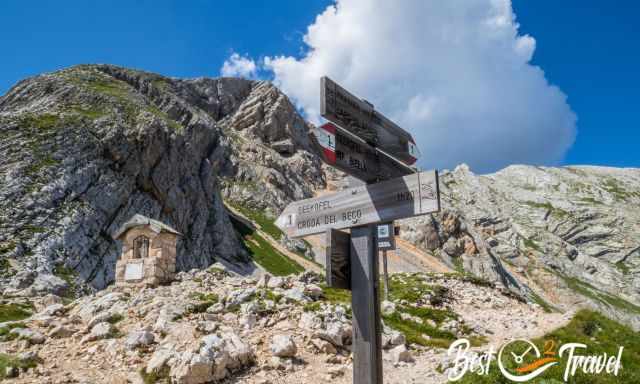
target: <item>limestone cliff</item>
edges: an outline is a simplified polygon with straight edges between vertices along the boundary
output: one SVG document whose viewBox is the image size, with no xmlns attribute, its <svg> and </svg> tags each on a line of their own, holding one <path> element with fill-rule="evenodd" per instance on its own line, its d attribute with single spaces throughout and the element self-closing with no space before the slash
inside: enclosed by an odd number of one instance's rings
<svg viewBox="0 0 640 384">
<path fill-rule="evenodd" d="M 23 80 L 0 99 L 0 248 L 2 285 L 15 293 L 29 287 L 32 294 L 41 291 L 63 291 L 69 284 L 53 274 L 55 269 L 66 271 L 100 289 L 113 282 L 114 266 L 121 247 L 111 239 L 112 232 L 136 212 L 164 221 L 186 235 L 178 246 L 178 269 L 204 268 L 217 260 L 227 263 L 243 263 L 249 261 L 227 217 L 220 190 L 235 201 L 246 201 L 247 188 L 238 189 L 238 185 L 251 186 L 251 200 L 268 202 L 257 208 L 277 207 L 292 199 L 306 197 L 323 178 L 317 168 L 306 165 L 319 162 L 306 151 L 306 126 L 283 94 L 267 83 L 228 78 L 180 80 L 107 65 L 83 65 Z"/>
<path fill-rule="evenodd" d="M 554 168 L 550 167 L 510 166 L 494 174 L 476 175 L 464 164 L 451 171 L 442 172 L 440 180 L 444 211 L 439 214 L 402 221 L 403 237 L 425 250 L 434 253 L 456 268 L 499 282 L 535 300 L 541 296 L 557 307 L 565 309 L 587 305 L 640 328 L 640 181 L 640 169 L 624 169 L 586 166 Z"/>
</svg>

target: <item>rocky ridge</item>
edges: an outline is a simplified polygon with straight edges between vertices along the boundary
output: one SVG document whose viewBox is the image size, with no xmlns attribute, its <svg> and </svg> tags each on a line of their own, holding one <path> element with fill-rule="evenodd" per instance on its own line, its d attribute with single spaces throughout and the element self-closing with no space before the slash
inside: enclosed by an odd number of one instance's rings
<svg viewBox="0 0 640 384">
<path fill-rule="evenodd" d="M 534 300 L 547 300 L 552 305 L 565 311 L 585 304 L 640 329 L 640 217 L 640 169 L 621 169 L 601 167 L 565 167 L 561 168 L 522 166 L 512 166 L 493 174 L 476 175 L 465 165 L 450 171 L 441 172 L 440 182 L 444 211 L 431 217 L 416 218 L 402 221 L 402 237 L 426 251 L 431 252 L 453 267 L 502 284 Z"/>
</svg>

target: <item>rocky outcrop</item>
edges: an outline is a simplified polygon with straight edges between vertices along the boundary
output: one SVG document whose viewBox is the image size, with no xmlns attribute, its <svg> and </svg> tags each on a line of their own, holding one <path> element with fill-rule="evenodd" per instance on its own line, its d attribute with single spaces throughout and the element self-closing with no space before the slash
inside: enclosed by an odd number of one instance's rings
<svg viewBox="0 0 640 384">
<path fill-rule="evenodd" d="M 224 208 L 223 197 L 264 209 L 282 206 L 291 199 L 309 196 L 322 179 L 317 160 L 308 151 L 305 132 L 307 126 L 284 95 L 268 83 L 227 78 L 179 80 L 108 65 L 83 65 L 21 81 L 0 99 L 0 252 L 2 269 L 0 277 L 11 294 L 34 294 L 51 291 L 61 294 L 75 287 L 73 280 L 87 282 L 95 288 L 103 288 L 113 281 L 115 262 L 121 246 L 110 238 L 119 225 L 137 213 L 154 218 L 174 227 L 186 236 L 178 243 L 177 269 L 204 268 L 217 260 L 231 265 L 249 261 L 233 230 Z M 19 271 L 22 275 L 9 279 Z"/>
<path fill-rule="evenodd" d="M 308 135 L 310 124 L 303 120 L 287 97 L 269 82 L 260 82 L 255 85 L 250 94 L 233 113 L 221 120 L 220 124 L 231 143 L 225 154 L 226 162 L 221 172 L 224 198 L 248 209 L 263 212 L 274 220 L 286 205 L 292 201 L 312 197 L 315 190 L 325 186 L 325 178 L 319 158 L 313 152 Z"/>
<path fill-rule="evenodd" d="M 435 253 L 452 266 L 496 282 L 533 299 L 532 289 L 544 296 L 553 298 L 554 304 L 568 309 L 582 302 L 639 328 L 640 302 L 640 178 L 640 169 L 622 169 L 598 167 L 572 167 L 554 168 L 523 166 L 512 166 L 491 175 L 475 175 L 463 164 L 451 172 L 441 172 L 440 179 L 443 212 L 429 217 L 422 217 L 402 221 L 402 237 L 423 249 Z"/>
</svg>

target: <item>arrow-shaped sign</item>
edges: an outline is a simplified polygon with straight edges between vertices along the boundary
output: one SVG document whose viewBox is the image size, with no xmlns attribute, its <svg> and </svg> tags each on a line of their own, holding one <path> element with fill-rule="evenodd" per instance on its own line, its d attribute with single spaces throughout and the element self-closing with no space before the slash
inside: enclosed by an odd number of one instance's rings
<svg viewBox="0 0 640 384">
<path fill-rule="evenodd" d="M 370 146 L 332 123 L 327 123 L 313 130 L 313 135 L 317 140 L 324 162 L 331 165 L 344 172 L 368 183 L 386 180 L 415 173 L 415 169 L 390 157 L 377 149 Z"/>
<path fill-rule="evenodd" d="M 334 194 L 294 202 L 288 205 L 276 221 L 276 225 L 291 238 L 299 237 L 321 233 L 330 228 L 341 229 L 373 223 L 415 216 L 439 211 L 440 207 L 437 170 L 412 174 L 404 177 L 373 184 L 350 188 Z"/>
<path fill-rule="evenodd" d="M 321 79 L 321 116 L 343 128 L 352 134 L 361 138 L 372 147 L 376 147 L 409 165 L 414 164 L 419 157 L 420 153 L 411 134 L 403 129 L 374 109 L 372 104 L 355 96 L 324 75 Z"/>
</svg>

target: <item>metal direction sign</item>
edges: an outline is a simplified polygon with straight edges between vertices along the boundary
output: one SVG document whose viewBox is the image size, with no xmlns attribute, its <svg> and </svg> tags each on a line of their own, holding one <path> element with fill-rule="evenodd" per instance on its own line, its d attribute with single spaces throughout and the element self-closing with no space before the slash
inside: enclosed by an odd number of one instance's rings
<svg viewBox="0 0 640 384">
<path fill-rule="evenodd" d="M 414 169 L 388 156 L 382 152 L 360 140 L 331 123 L 327 123 L 313 131 L 314 135 L 321 150 L 322 157 L 325 162 L 346 173 L 366 182 L 377 182 L 415 173 Z"/>
<path fill-rule="evenodd" d="M 372 104 L 355 96 L 324 75 L 321 79 L 321 116 L 343 128 L 356 136 L 361 138 L 367 143 L 384 151 L 410 165 L 414 164 L 421 155 L 411 134 L 375 110 Z"/>
<path fill-rule="evenodd" d="M 440 207 L 437 171 L 433 170 L 414 174 L 378 183 L 350 188 L 334 194 L 294 202 L 288 205 L 276 221 L 276 225 L 290 237 L 295 238 L 325 232 L 328 228 L 341 229 L 421 215 L 439 211 Z"/>
<path fill-rule="evenodd" d="M 387 222 L 389 223 L 379 224 L 376 227 L 376 235 L 377 245 L 378 249 L 383 251 L 390 250 L 395 250 L 395 242 L 394 229 L 393 222 Z"/>
</svg>

